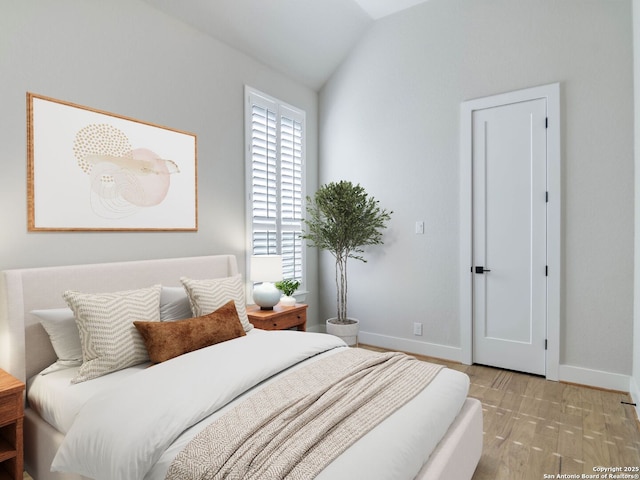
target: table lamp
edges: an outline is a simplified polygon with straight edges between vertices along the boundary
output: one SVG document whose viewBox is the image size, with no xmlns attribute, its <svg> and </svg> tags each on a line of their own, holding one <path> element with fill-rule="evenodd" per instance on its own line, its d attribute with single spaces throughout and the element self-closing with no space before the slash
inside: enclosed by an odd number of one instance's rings
<svg viewBox="0 0 640 480">
<path fill-rule="evenodd" d="M 271 310 L 279 301 L 282 293 L 276 288 L 273 282 L 281 281 L 283 277 L 282 262 L 282 256 L 278 255 L 256 255 L 251 257 L 250 270 L 250 278 L 252 282 L 262 282 L 253 286 L 253 299 L 256 304 L 260 306 L 261 310 Z"/>
</svg>

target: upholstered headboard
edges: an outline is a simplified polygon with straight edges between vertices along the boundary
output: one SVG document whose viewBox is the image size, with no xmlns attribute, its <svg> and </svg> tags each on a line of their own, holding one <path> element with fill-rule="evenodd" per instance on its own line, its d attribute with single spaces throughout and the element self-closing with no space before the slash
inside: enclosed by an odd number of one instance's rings
<svg viewBox="0 0 640 480">
<path fill-rule="evenodd" d="M 238 274 L 237 260 L 233 255 L 205 256 L 123 262 L 7 270 L 2 272 L 0 279 L 0 367 L 23 381 L 34 375 L 55 361 L 56 357 L 47 335 L 36 316 L 29 313 L 33 310 L 67 307 L 61 295 L 66 290 L 76 290 L 89 293 L 109 292 L 147 287 L 156 284 L 167 286 L 180 286 L 179 277 L 184 276 L 196 279 L 217 278 Z"/>
</svg>

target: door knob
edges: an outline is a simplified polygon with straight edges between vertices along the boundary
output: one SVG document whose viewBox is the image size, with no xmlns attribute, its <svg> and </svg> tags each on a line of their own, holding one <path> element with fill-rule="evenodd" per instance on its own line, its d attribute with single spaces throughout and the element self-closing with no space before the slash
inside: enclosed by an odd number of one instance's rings
<svg viewBox="0 0 640 480">
<path fill-rule="evenodd" d="M 486 268 L 482 266 L 476 266 L 475 269 L 475 273 L 478 274 L 482 274 L 486 272 L 490 272 L 491 270 Z"/>
</svg>

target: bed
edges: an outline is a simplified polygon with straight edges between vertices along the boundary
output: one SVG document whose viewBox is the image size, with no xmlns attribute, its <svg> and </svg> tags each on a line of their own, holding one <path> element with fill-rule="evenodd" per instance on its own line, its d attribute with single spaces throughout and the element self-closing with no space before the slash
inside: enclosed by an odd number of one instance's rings
<svg viewBox="0 0 640 480">
<path fill-rule="evenodd" d="M 252 423 L 251 402 L 263 401 L 296 377 L 313 383 L 321 367 L 333 372 L 331 365 L 348 356 L 365 356 L 352 361 L 354 365 L 369 362 L 381 363 L 406 362 L 405 356 L 389 354 L 382 360 L 356 352 L 331 335 L 293 331 L 269 332 L 248 327 L 240 320 L 243 331 L 229 340 L 151 365 L 145 361 L 91 378 L 84 364 L 66 364 L 52 345 L 60 341 L 47 332 L 42 316 L 68 309 L 62 292 L 73 291 L 90 296 L 110 292 L 153 290 L 170 318 L 179 303 L 184 310 L 184 298 L 176 299 L 184 289 L 195 317 L 209 312 L 195 312 L 194 295 L 187 282 L 223 281 L 225 285 L 239 277 L 236 259 L 231 255 L 208 256 L 10 270 L 2 272 L 0 315 L 0 367 L 27 383 L 24 434 L 25 468 L 35 480 L 77 480 L 87 478 L 120 478 L 161 479 L 200 455 L 198 448 L 212 444 L 225 445 L 231 441 L 207 441 L 218 436 L 223 428 L 211 429 L 211 423 L 235 430 L 227 438 L 234 439 L 240 423 Z M 438 370 L 417 393 L 409 393 L 405 402 L 345 443 L 346 447 L 318 468 L 317 479 L 368 478 L 471 479 L 482 452 L 482 412 L 480 402 L 467 397 L 468 378 L 459 372 L 447 368 Z M 268 471 L 300 443 L 312 436 L 302 431 L 284 435 L 290 441 L 272 454 L 253 437 L 233 448 L 258 448 Z M 317 443 L 330 450 L 339 444 L 345 429 L 334 428 Z M 351 420 L 354 430 L 371 421 L 366 409 L 357 408 L 361 416 Z M 197 478 L 190 473 L 193 464 L 171 478 Z M 372 393 L 373 402 L 383 403 L 384 394 Z M 235 298 L 236 311 L 242 316 L 239 298 Z M 147 412 L 158 409 L 160 420 Z M 359 391 L 367 388 L 355 387 L 344 391 Z M 410 367 L 398 364 L 399 371 Z M 306 478 L 303 473 L 290 478 Z M 135 428 L 123 433 L 134 422 Z M 205 454 L 217 457 L 218 451 Z M 158 437 L 167 432 L 168 439 Z"/>
</svg>

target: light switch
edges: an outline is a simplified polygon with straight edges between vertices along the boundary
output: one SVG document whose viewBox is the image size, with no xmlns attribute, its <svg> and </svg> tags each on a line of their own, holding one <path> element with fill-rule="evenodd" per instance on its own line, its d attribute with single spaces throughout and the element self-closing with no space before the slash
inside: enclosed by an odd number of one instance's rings
<svg viewBox="0 0 640 480">
<path fill-rule="evenodd" d="M 423 325 L 422 323 L 414 322 L 413 327 L 413 332 L 415 336 L 422 336 L 423 332 Z"/>
<path fill-rule="evenodd" d="M 418 234 L 424 234 L 424 221 L 416 221 L 415 226 L 415 233 Z"/>
</svg>

